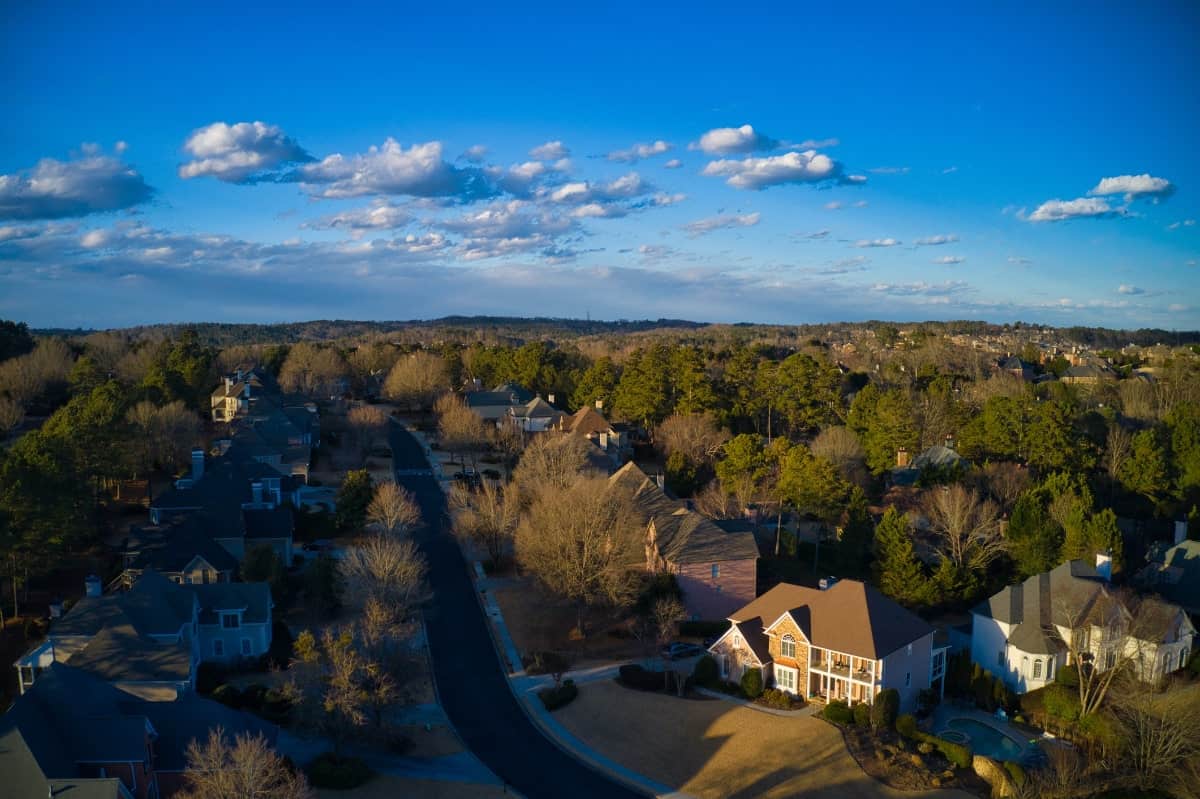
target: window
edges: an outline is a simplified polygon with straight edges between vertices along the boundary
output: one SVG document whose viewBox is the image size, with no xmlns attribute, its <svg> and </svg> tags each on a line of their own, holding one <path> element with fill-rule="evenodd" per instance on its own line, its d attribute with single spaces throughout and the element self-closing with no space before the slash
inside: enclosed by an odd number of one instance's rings
<svg viewBox="0 0 1200 799">
<path fill-rule="evenodd" d="M 221 618 L 222 622 L 222 628 L 227 629 L 235 629 L 240 627 L 240 619 L 237 613 L 233 613 L 229 614 L 222 614 Z"/>
<path fill-rule="evenodd" d="M 720 578 L 720 563 L 715 563 L 711 565 L 711 578 L 715 580 Z"/>
<path fill-rule="evenodd" d="M 740 635 L 735 635 L 733 638 L 733 646 L 736 648 L 740 648 L 742 643 Z"/>
<path fill-rule="evenodd" d="M 910 672 L 906 672 L 905 681 L 905 687 L 909 687 L 910 686 L 911 678 L 911 674 Z"/>
<path fill-rule="evenodd" d="M 913 648 L 911 643 L 907 645 L 906 654 L 910 656 L 912 655 L 912 652 Z"/>
<path fill-rule="evenodd" d="M 796 689 L 796 671 L 789 668 L 777 667 L 775 670 L 775 679 L 777 688 L 794 693 Z"/>
<path fill-rule="evenodd" d="M 1034 660 L 1033 679 L 1041 679 L 1042 675 L 1043 661 L 1039 659 Z"/>
<path fill-rule="evenodd" d="M 212 641 L 213 655 L 216 657 L 223 657 L 224 653 L 223 641 L 220 639 L 216 639 Z"/>
<path fill-rule="evenodd" d="M 794 637 L 790 635 L 783 636 L 781 643 L 781 656 L 794 659 L 796 656 L 796 646 Z"/>
<path fill-rule="evenodd" d="M 1185 646 L 1185 648 L 1181 649 L 1179 653 L 1178 668 L 1182 669 L 1187 665 L 1188 657 L 1188 650 Z"/>
<path fill-rule="evenodd" d="M 247 638 L 241 638 L 241 653 L 248 656 L 252 654 L 252 644 L 251 639 Z"/>
<path fill-rule="evenodd" d="M 719 657 L 720 674 L 723 679 L 728 677 L 729 673 L 729 656 L 724 654 Z"/>
<path fill-rule="evenodd" d="M 1022 657 L 1022 662 L 1021 673 L 1023 676 L 1028 675 L 1029 671 L 1029 659 L 1026 655 L 1026 657 Z"/>
</svg>

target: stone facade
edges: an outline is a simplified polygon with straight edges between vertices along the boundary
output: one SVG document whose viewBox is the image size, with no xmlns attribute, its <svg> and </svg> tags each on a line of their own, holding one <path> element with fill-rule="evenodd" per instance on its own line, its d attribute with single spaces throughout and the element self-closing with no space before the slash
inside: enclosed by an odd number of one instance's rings
<svg viewBox="0 0 1200 799">
<path fill-rule="evenodd" d="M 772 660 L 777 665 L 796 669 L 798 673 L 794 692 L 804 698 L 808 698 L 809 678 L 808 668 L 809 648 L 809 641 L 789 615 L 784 617 L 767 631 L 769 652 Z M 789 634 L 795 641 L 795 657 L 785 657 L 782 653 L 783 638 Z"/>
<path fill-rule="evenodd" d="M 754 654 L 746 643 L 739 630 L 735 628 L 715 644 L 710 651 L 717 662 L 723 679 L 733 682 L 739 681 L 743 673 L 750 668 L 763 668 Z M 770 672 L 769 666 L 763 669 L 764 685 Z"/>
</svg>

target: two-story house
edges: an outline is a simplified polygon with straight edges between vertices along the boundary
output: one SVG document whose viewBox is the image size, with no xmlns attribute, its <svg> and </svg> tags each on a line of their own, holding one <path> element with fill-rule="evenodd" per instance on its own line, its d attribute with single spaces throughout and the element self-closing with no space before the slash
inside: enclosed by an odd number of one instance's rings
<svg viewBox="0 0 1200 799">
<path fill-rule="evenodd" d="M 203 511 L 170 518 L 162 525 L 132 525 L 121 547 L 124 570 L 118 580 L 120 587 L 130 588 L 145 570 L 154 570 L 176 583 L 199 584 L 233 581 L 237 573 L 238 561 L 228 550 L 213 539 L 210 532 L 219 528 L 218 520 L 207 517 Z"/>
<path fill-rule="evenodd" d="M 611 424 L 601 413 L 602 401 L 596 400 L 595 407 L 585 406 L 572 415 L 560 418 L 555 429 L 573 436 L 583 438 L 591 443 L 609 462 L 608 471 L 614 471 L 632 458 L 633 451 L 629 436 L 628 426 L 623 424 Z"/>
<path fill-rule="evenodd" d="M 1081 560 L 1070 561 L 1004 589 L 972 609 L 971 660 L 1000 677 L 1013 690 L 1022 694 L 1052 683 L 1060 668 L 1071 664 L 1071 650 L 1086 654 L 1101 671 L 1112 667 L 1119 661 L 1132 663 L 1134 672 L 1144 679 L 1154 679 L 1184 667 L 1193 649 L 1195 629 L 1182 608 L 1151 598 L 1138 603 L 1139 624 L 1133 625 L 1129 607 L 1114 595 L 1108 583 L 1112 559 L 1100 553 L 1095 564 Z"/>
<path fill-rule="evenodd" d="M 750 668 L 761 669 L 765 684 L 810 700 L 872 703 L 880 691 L 894 688 L 899 692 L 902 712 L 915 710 L 921 690 L 943 688 L 947 648 L 934 646 L 934 628 L 866 583 L 844 579 L 823 590 L 782 583 L 730 615 L 730 629 L 709 648 L 726 680 L 738 680 Z"/>
</svg>

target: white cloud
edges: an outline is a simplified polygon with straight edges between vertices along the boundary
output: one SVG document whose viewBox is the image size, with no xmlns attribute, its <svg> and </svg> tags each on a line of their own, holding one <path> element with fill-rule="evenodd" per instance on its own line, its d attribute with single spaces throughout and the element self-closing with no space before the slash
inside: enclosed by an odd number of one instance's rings
<svg viewBox="0 0 1200 799">
<path fill-rule="evenodd" d="M 830 201 L 825 204 L 824 207 L 827 210 L 840 210 L 844 205 L 839 201 Z"/>
<path fill-rule="evenodd" d="M 957 235 L 953 234 L 939 234 L 922 238 L 916 240 L 915 244 L 919 246 L 933 246 L 956 242 L 959 240 Z"/>
<path fill-rule="evenodd" d="M 1139 295 L 1145 293 L 1144 289 L 1128 284 L 1121 284 L 1117 290 L 1119 294 L 1126 295 Z"/>
<path fill-rule="evenodd" d="M 815 149 L 823 149 L 838 146 L 841 142 L 836 138 L 827 138 L 825 139 L 808 139 L 794 145 L 788 146 L 794 149 L 804 150 Z"/>
<path fill-rule="evenodd" d="M 311 161 L 311 156 L 277 126 L 255 121 L 230 124 L 218 122 L 193 131 L 182 147 L 195 159 L 180 166 L 177 172 L 181 178 L 188 179 L 205 176 L 232 183 L 250 182 L 262 178 L 281 165 Z"/>
<path fill-rule="evenodd" d="M 347 229 L 353 237 L 358 238 L 370 231 L 398 229 L 413 221 L 408 211 L 381 198 L 367 207 L 340 212 L 305 224 L 301 227 L 316 229 Z"/>
<path fill-rule="evenodd" d="M 931 263 L 939 265 L 954 265 L 964 263 L 966 259 L 959 256 L 951 256 L 947 255 L 932 259 Z"/>
<path fill-rule="evenodd" d="M 84 216 L 88 214 L 125 209 L 149 200 L 155 192 L 137 171 L 117 158 L 101 154 L 98 147 L 91 145 L 82 148 L 81 157 L 66 162 L 46 157 L 29 170 L 0 176 L 0 219 L 53 219 Z"/>
<path fill-rule="evenodd" d="M 920 296 L 930 298 L 943 298 L 968 291 L 970 286 L 964 281 L 949 281 L 933 284 L 920 281 L 911 283 L 877 283 L 871 286 L 871 291 L 897 296 Z"/>
<path fill-rule="evenodd" d="M 570 152 L 568 148 L 564 145 L 562 141 L 555 140 L 546 142 L 529 150 L 529 155 L 536 160 L 549 161 L 554 161 L 568 157 Z"/>
<path fill-rule="evenodd" d="M 1104 178 L 1088 193 L 1093 196 L 1124 195 L 1128 201 L 1141 196 L 1165 197 L 1174 191 L 1174 186 L 1167 180 L 1144 173 L 1139 175 L 1125 175 Z"/>
<path fill-rule="evenodd" d="M 881 239 L 867 240 L 860 240 L 855 242 L 854 246 L 860 248 L 883 248 L 897 246 L 903 243 L 899 240 L 890 237 Z"/>
<path fill-rule="evenodd" d="M 747 124 L 739 127 L 716 128 L 708 131 L 701 136 L 698 142 L 689 145 L 689 149 L 698 149 L 709 154 L 738 154 L 773 149 L 779 146 L 779 142 L 758 132 L 751 125 Z"/>
<path fill-rule="evenodd" d="M 677 158 L 673 158 L 664 163 L 663 167 L 667 169 L 677 169 L 683 167 L 683 162 Z"/>
<path fill-rule="evenodd" d="M 1032 259 L 1025 256 L 1007 256 L 1007 262 L 1016 265 L 1028 265 L 1032 263 Z"/>
<path fill-rule="evenodd" d="M 1189 306 L 1179 303 L 1173 303 L 1173 304 L 1168 305 L 1167 311 L 1174 313 L 1185 312 L 1189 310 Z"/>
<path fill-rule="evenodd" d="M 483 172 L 475 168 L 456 168 L 444 160 L 442 143 L 437 141 L 414 145 L 406 149 L 393 138 L 387 138 L 382 146 L 373 146 L 365 153 L 348 156 L 333 154 L 316 163 L 299 166 L 296 177 L 313 196 L 324 198 L 343 198 L 377 194 L 409 195 L 419 197 L 455 197 L 470 199 L 493 196 L 497 191 Z"/>
<path fill-rule="evenodd" d="M 607 160 L 618 162 L 634 162 L 667 152 L 673 148 L 671 144 L 662 140 L 658 140 L 652 143 L 638 143 L 627 149 L 614 151 L 607 154 Z"/>
<path fill-rule="evenodd" d="M 483 145 L 473 145 L 463 152 L 462 158 L 472 163 L 482 163 L 485 159 L 489 149 Z"/>
<path fill-rule="evenodd" d="M 1192 227 L 1196 225 L 1196 219 L 1186 219 L 1184 220 L 1178 221 L 1168 225 L 1167 230 L 1175 230 L 1181 227 Z"/>
<path fill-rule="evenodd" d="M 760 190 L 770 186 L 791 183 L 814 183 L 837 178 L 840 173 L 840 165 L 832 159 L 813 150 L 801 152 L 794 151 L 775 156 L 734 160 L 724 159 L 710 162 L 702 171 L 702 175 L 726 177 L 727 184 L 740 189 Z"/>
<path fill-rule="evenodd" d="M 806 239 L 822 239 L 826 238 L 830 235 L 831 231 L 826 228 L 803 235 L 802 237 Z"/>
<path fill-rule="evenodd" d="M 749 214 L 739 215 L 720 215 L 704 218 L 687 224 L 682 227 L 692 239 L 723 228 L 746 227 L 757 225 L 761 217 L 760 213 L 754 212 Z"/>
<path fill-rule="evenodd" d="M 1030 222 L 1049 222 L 1069 220 L 1074 218 L 1101 217 L 1124 214 L 1123 209 L 1113 209 L 1106 200 L 1098 198 L 1079 198 L 1068 201 L 1057 199 L 1049 200 L 1043 203 L 1031 214 L 1026 219 Z"/>
<path fill-rule="evenodd" d="M 880 167 L 869 169 L 866 171 L 876 174 L 892 175 L 903 174 L 908 174 L 910 171 L 910 167 L 905 166 L 903 167 Z"/>
<path fill-rule="evenodd" d="M 958 171 L 958 166 L 951 166 L 942 170 L 942 174 L 950 174 L 954 173 Z"/>
</svg>

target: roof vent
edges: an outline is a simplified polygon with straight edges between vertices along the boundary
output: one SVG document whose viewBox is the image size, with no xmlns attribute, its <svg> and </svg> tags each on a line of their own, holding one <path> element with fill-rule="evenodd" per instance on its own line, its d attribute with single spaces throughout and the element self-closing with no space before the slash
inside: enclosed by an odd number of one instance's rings
<svg viewBox="0 0 1200 799">
<path fill-rule="evenodd" d="M 818 585 L 819 589 L 823 591 L 827 590 L 838 582 L 838 578 L 833 576 L 819 578 Z"/>
</svg>

